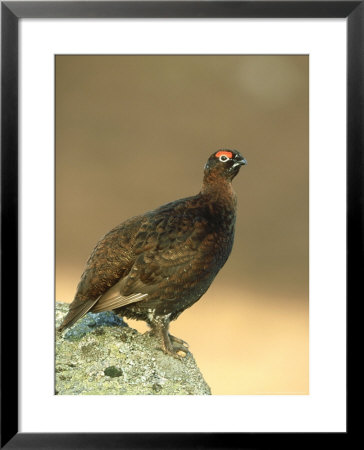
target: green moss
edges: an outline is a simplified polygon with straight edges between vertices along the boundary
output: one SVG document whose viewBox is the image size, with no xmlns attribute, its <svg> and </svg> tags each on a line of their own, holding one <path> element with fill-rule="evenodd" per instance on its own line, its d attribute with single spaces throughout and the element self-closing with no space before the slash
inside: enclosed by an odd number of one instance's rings
<svg viewBox="0 0 364 450">
<path fill-rule="evenodd" d="M 120 369 L 114 366 L 108 366 L 104 371 L 105 375 L 113 378 L 121 376 L 124 373 Z"/>
</svg>

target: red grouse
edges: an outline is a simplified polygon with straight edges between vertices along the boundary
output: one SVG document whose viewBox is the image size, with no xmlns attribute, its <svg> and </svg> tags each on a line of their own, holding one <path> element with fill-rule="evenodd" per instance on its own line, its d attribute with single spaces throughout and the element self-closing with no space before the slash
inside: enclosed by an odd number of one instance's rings
<svg viewBox="0 0 364 450">
<path fill-rule="evenodd" d="M 88 260 L 69 311 L 60 327 L 59 331 L 71 326 L 88 312 L 98 312 L 111 310 L 120 315 L 128 318 L 146 321 L 151 328 L 151 333 L 159 338 L 164 352 L 178 358 L 178 351 L 188 352 L 185 342 L 169 334 L 168 330 L 170 321 L 174 320 L 187 308 L 199 300 L 209 287 L 217 274 L 227 260 L 233 245 L 236 214 L 236 195 L 231 184 L 232 180 L 246 162 L 238 151 L 224 149 L 216 152 L 210 156 L 205 166 L 202 188 L 199 194 L 172 202 L 144 214 L 131 218 L 114 228 L 99 241 Z"/>
</svg>

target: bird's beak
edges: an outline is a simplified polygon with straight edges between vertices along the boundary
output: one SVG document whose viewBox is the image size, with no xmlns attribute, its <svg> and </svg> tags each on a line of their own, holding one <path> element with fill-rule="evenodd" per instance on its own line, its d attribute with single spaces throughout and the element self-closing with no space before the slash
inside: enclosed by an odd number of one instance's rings
<svg viewBox="0 0 364 450">
<path fill-rule="evenodd" d="M 234 163 L 233 168 L 239 166 L 248 164 L 247 163 L 247 162 L 245 158 L 241 158 L 243 159 L 236 160 Z"/>
</svg>

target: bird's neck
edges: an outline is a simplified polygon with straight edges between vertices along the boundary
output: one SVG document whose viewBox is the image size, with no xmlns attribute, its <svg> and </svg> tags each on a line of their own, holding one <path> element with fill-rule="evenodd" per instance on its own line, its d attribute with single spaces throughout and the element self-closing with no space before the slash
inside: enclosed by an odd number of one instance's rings
<svg viewBox="0 0 364 450">
<path fill-rule="evenodd" d="M 207 197 L 211 201 L 215 203 L 223 203 L 230 206 L 235 209 L 236 203 L 236 195 L 232 185 L 231 181 L 223 177 L 219 176 L 212 176 L 211 174 L 205 176 L 203 182 L 201 191 L 201 195 Z"/>
</svg>

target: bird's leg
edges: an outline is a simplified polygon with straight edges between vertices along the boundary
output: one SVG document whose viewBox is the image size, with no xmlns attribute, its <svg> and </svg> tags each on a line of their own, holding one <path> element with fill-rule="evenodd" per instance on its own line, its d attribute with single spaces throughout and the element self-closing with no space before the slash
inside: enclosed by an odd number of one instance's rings
<svg viewBox="0 0 364 450">
<path fill-rule="evenodd" d="M 161 348 L 164 353 L 167 354 L 171 355 L 179 359 L 179 355 L 175 352 L 168 333 L 168 325 L 164 324 L 159 321 L 153 321 L 153 323 L 151 323 L 151 329 L 152 327 L 151 334 L 154 336 L 158 338 L 161 344 Z"/>
<path fill-rule="evenodd" d="M 168 331 L 169 325 L 169 320 L 162 318 L 156 318 L 150 323 L 151 329 L 151 334 L 159 338 L 161 344 L 161 348 L 164 353 L 172 356 L 179 359 L 183 357 L 177 353 L 180 351 L 184 352 L 187 356 L 188 351 L 187 347 L 183 341 L 173 336 L 169 335 Z"/>
</svg>

